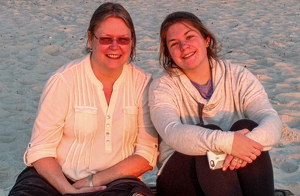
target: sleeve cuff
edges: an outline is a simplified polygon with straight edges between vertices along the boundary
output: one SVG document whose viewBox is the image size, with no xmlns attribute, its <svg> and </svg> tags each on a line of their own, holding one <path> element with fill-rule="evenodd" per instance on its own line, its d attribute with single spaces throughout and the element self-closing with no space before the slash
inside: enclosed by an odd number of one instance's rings
<svg viewBox="0 0 300 196">
<path fill-rule="evenodd" d="M 150 147 L 146 147 L 147 149 L 146 148 L 145 150 L 145 146 L 140 144 L 136 144 L 136 149 L 137 149 L 135 153 L 134 154 L 140 155 L 148 161 L 150 166 L 152 166 L 153 169 L 150 171 L 153 171 L 155 169 L 158 155 L 159 154 L 158 149 L 158 144 L 154 144 Z M 142 148 L 144 149 L 141 149 Z"/>
</svg>

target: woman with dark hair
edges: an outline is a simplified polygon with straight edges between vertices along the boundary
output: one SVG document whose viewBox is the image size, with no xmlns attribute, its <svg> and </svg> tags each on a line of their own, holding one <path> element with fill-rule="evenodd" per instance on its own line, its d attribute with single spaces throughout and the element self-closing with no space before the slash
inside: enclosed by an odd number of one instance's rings
<svg viewBox="0 0 300 196">
<path fill-rule="evenodd" d="M 155 168 L 157 156 L 157 134 L 151 122 L 148 104 L 148 90 L 152 75 L 145 73 L 139 68 L 130 63 L 134 59 L 136 40 L 134 26 L 130 15 L 120 4 L 112 3 L 104 3 L 93 13 L 88 30 L 88 42 L 91 52 L 83 58 L 74 61 L 60 68 L 48 81 L 41 97 L 38 114 L 32 132 L 32 137 L 24 156 L 24 162 L 28 166 L 19 176 L 9 195 L 60 195 L 65 194 L 69 195 L 81 193 L 80 195 L 153 195 L 149 188 L 138 178 L 145 172 Z"/>
<path fill-rule="evenodd" d="M 157 193 L 162 196 L 191 195 L 221 196 L 258 195 L 269 196 L 274 195 L 274 186 L 272 166 L 268 150 L 278 142 L 281 136 L 282 124 L 277 112 L 272 108 L 262 84 L 244 67 L 232 64 L 228 61 L 218 58 L 218 45 L 215 37 L 196 15 L 188 12 L 176 12 L 167 16 L 161 25 L 160 63 L 166 69 L 150 84 L 149 95 L 149 102 L 151 117 L 153 123 L 160 136 L 157 187 Z M 215 159 L 209 160 L 205 154 L 215 155 Z M 217 161 L 224 157 L 225 161 Z"/>
</svg>

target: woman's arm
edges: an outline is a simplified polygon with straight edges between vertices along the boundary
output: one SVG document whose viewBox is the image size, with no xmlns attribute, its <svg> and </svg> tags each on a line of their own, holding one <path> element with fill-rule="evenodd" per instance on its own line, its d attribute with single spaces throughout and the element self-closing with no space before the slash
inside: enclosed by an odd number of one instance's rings
<svg viewBox="0 0 300 196">
<path fill-rule="evenodd" d="M 147 171 L 152 169 L 152 167 L 150 166 L 148 161 L 144 158 L 138 155 L 134 155 L 127 158 L 113 166 L 109 168 L 99 172 L 93 175 L 93 177 L 92 181 L 94 186 L 102 186 L 107 184 L 117 179 L 123 178 L 138 177 L 140 176 Z M 89 185 L 89 181 L 88 177 L 84 178 L 84 179 L 80 180 L 72 185 L 76 188 L 88 187 Z"/>
<path fill-rule="evenodd" d="M 240 167 L 245 167 L 247 163 L 251 163 L 236 153 L 237 151 L 241 151 L 243 149 L 247 150 L 251 149 L 250 159 L 255 160 L 259 156 L 263 150 L 268 150 L 275 145 L 279 140 L 281 135 L 282 125 L 281 121 L 277 113 L 273 108 L 269 101 L 268 97 L 262 85 L 254 75 L 246 69 L 239 67 L 234 67 L 240 70 L 237 75 L 236 81 L 240 81 L 237 84 L 237 89 L 239 89 L 234 91 L 238 96 L 239 104 L 244 107 L 241 107 L 245 117 L 258 123 L 258 126 L 250 132 L 242 134 L 235 132 L 234 142 L 232 148 L 232 155 L 229 155 L 226 159 L 223 170 L 226 170 L 230 163 L 230 169 L 237 169 Z M 249 147 L 249 142 L 245 141 L 243 142 L 240 138 L 245 134 L 252 142 L 255 141 L 259 145 L 251 147 L 251 144 Z M 234 160 L 239 160 L 240 158 L 243 162 L 241 163 Z"/>
<path fill-rule="evenodd" d="M 247 137 L 259 143 L 263 146 L 263 150 L 266 151 L 270 149 L 277 144 L 281 137 L 282 127 L 282 123 L 277 113 L 272 107 L 267 97 L 268 96 L 264 96 L 259 99 L 253 100 L 247 107 L 245 111 L 246 114 L 248 118 L 258 123 L 259 124 L 257 127 L 247 134 Z"/>
<path fill-rule="evenodd" d="M 63 174 L 61 168 L 54 158 L 52 157 L 47 157 L 38 160 L 32 163 L 32 164 L 39 174 L 45 178 L 52 186 L 58 190 L 61 194 L 74 192 L 75 190 L 67 180 L 65 176 Z"/>
<path fill-rule="evenodd" d="M 55 74 L 50 78 L 45 87 L 42 95 L 40 101 L 38 116 L 35 121 L 29 146 L 24 156 L 24 161 L 26 165 L 34 167 L 40 175 L 44 177 L 49 183 L 61 193 L 70 193 L 89 192 L 103 189 L 103 187 L 99 187 L 77 190 L 70 184 L 64 175 L 60 166 L 55 159 L 57 146 L 61 139 L 63 132 L 64 121 L 67 115 L 69 100 L 69 90 L 64 80 L 60 76 L 59 74 Z"/>
<path fill-rule="evenodd" d="M 33 127 L 32 131 L 31 140 L 28 146 L 28 148 L 24 155 L 24 161 L 27 166 L 31 166 L 32 163 L 42 158 L 47 157 L 56 157 L 56 148 L 62 138 L 64 122 L 67 114 L 69 101 L 69 90 L 66 84 L 63 79 L 59 77 L 59 74 L 55 74 L 50 78 L 45 87 L 41 96 L 39 104 L 38 114 Z"/>
<path fill-rule="evenodd" d="M 181 115 L 191 116 L 191 119 L 194 115 L 198 117 L 198 112 L 197 108 L 188 110 L 187 112 L 185 108 L 180 108 L 182 104 L 177 103 L 183 95 L 177 91 L 176 87 L 171 85 L 172 81 L 163 81 L 156 79 L 151 84 L 149 92 L 149 102 L 151 117 L 153 123 L 157 131 L 167 145 L 179 152 L 188 155 L 204 155 L 207 150 L 223 152 L 230 154 L 234 137 L 234 132 L 224 132 L 220 130 L 213 130 L 189 124 L 182 124 Z M 192 122 L 195 124 L 198 122 Z"/>
<path fill-rule="evenodd" d="M 135 150 L 134 154 L 140 156 L 144 158 L 148 161 L 150 166 L 154 169 L 155 168 L 158 154 L 158 134 L 151 120 L 150 111 L 150 109 L 148 103 L 148 97 L 150 82 L 152 81 L 150 76 L 149 75 L 146 79 L 141 81 L 137 82 L 139 86 L 136 91 L 137 91 L 138 113 L 138 122 L 137 120 L 138 128 L 138 132 L 135 144 Z"/>
<path fill-rule="evenodd" d="M 243 112 L 245 117 L 258 123 L 257 127 L 247 134 L 247 137 L 259 143 L 263 146 L 263 150 L 266 151 L 273 147 L 280 140 L 282 128 L 282 123 L 277 113 L 273 108 L 269 100 L 268 96 L 259 80 L 250 72 L 247 70 L 245 68 L 240 76 L 241 77 L 239 85 L 239 97 Z"/>
<path fill-rule="evenodd" d="M 37 160 L 33 163 L 32 164 L 39 174 L 43 177 L 58 191 L 62 194 L 71 193 L 77 193 L 92 192 L 105 189 L 106 187 L 103 186 L 87 187 L 83 189 L 77 189 L 72 186 L 68 181 L 64 175 L 60 166 L 57 162 L 53 157 L 48 157 Z"/>
</svg>

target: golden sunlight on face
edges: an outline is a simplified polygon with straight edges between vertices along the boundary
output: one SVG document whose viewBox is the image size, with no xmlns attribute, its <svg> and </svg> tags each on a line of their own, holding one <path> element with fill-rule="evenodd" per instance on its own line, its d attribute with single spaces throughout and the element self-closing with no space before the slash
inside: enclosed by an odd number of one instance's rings
<svg viewBox="0 0 300 196">
<path fill-rule="evenodd" d="M 205 40 L 201 34 L 197 29 L 190 25 L 181 21 L 180 23 L 176 23 L 169 27 L 166 34 L 166 40 L 168 49 L 172 59 L 183 71 L 192 71 L 196 69 L 200 68 L 204 65 L 205 66 L 209 66 L 207 54 L 207 40 L 210 39 Z"/>
<path fill-rule="evenodd" d="M 114 17 L 108 17 L 100 23 L 99 27 L 95 30 L 94 35 L 88 35 L 92 38 L 89 41 L 92 48 L 92 61 L 98 66 L 102 69 L 113 71 L 114 70 L 122 70 L 123 66 L 128 60 L 130 56 L 131 52 L 132 41 L 131 32 L 122 18 Z M 129 44 L 124 44 L 121 40 L 126 40 L 130 39 Z M 109 43 L 104 40 L 111 40 L 111 43 Z M 101 40 L 101 42 L 98 41 Z"/>
</svg>

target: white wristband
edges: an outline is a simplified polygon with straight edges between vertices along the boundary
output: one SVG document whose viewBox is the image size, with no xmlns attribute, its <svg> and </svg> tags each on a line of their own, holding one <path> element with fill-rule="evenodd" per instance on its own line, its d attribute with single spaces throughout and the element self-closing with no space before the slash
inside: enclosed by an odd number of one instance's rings
<svg viewBox="0 0 300 196">
<path fill-rule="evenodd" d="M 89 175 L 89 186 L 92 187 L 93 187 L 93 181 L 92 183 L 93 174 Z"/>
</svg>

